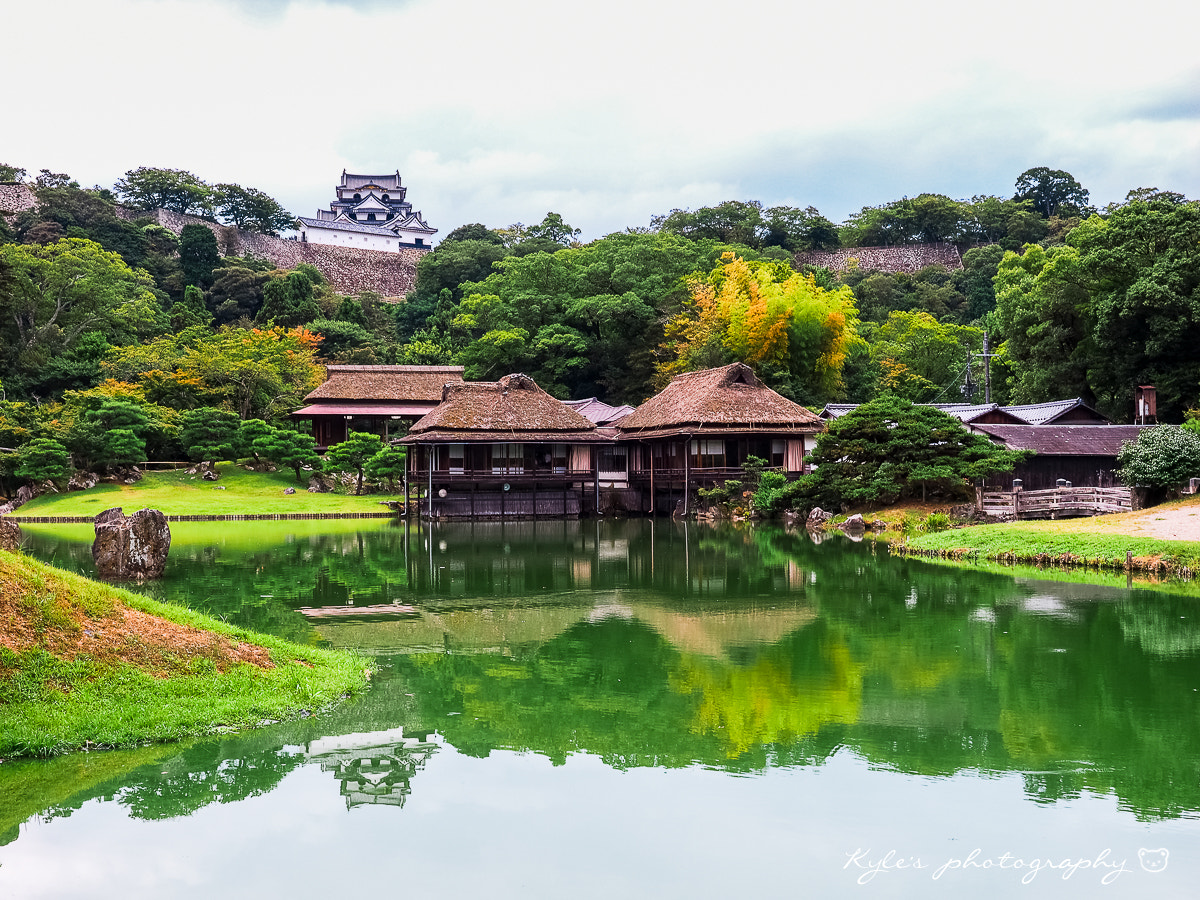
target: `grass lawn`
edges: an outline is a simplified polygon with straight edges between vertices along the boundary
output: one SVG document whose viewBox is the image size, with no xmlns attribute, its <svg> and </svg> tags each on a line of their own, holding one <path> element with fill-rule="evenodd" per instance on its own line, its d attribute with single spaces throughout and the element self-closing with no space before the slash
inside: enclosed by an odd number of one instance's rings
<svg viewBox="0 0 1200 900">
<path fill-rule="evenodd" d="M 366 685 L 369 664 L 354 654 L 304 646 L 229 626 L 212 618 L 59 570 L 21 555 L 0 551 L 0 757 L 53 755 L 71 750 L 127 747 L 174 740 L 283 719 L 330 704 Z"/>
<path fill-rule="evenodd" d="M 219 481 L 213 482 L 185 474 L 183 470 L 149 473 L 134 485 L 100 484 L 90 490 L 40 496 L 18 508 L 11 516 L 16 519 L 37 516 L 91 516 L 112 507 L 122 506 L 127 514 L 142 508 L 157 508 L 167 515 L 223 515 L 301 513 L 346 513 L 387 512 L 379 501 L 397 498 L 391 495 L 376 494 L 357 497 L 342 493 L 317 494 L 308 492 L 306 484 L 297 483 L 291 470 L 268 473 L 251 472 L 230 462 L 218 466 L 221 476 Z M 289 487 L 296 489 L 295 495 L 283 493 Z"/>
<path fill-rule="evenodd" d="M 969 527 L 919 535 L 909 540 L 907 546 L 912 550 L 960 555 L 975 554 L 988 559 L 1044 562 L 1048 556 L 1064 562 L 1118 568 L 1125 567 L 1127 554 L 1132 554 L 1135 569 L 1200 570 L 1200 540 L 1181 540 L 1160 536 L 1197 533 L 1194 524 L 1200 504 L 1195 498 L 1133 512 L 1087 518 L 1014 522 Z"/>
</svg>

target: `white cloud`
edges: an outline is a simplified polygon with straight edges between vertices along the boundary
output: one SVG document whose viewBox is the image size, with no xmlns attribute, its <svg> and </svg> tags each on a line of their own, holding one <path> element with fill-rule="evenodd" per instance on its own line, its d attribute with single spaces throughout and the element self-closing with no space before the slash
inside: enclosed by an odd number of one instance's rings
<svg viewBox="0 0 1200 900">
<path fill-rule="evenodd" d="M 735 7 L 711 2 L 616 0 L 589 7 L 540 0 L 286 3 L 49 0 L 11 10 L 6 24 L 31 39 L 11 45 L 8 70 L 23 76 L 6 98 L 7 121 L 24 123 L 3 137 L 0 159 L 25 167 L 68 171 L 85 183 L 108 184 L 138 164 L 185 168 L 210 181 L 234 181 L 261 188 L 302 214 L 329 202 L 339 171 L 401 171 L 413 202 L 442 233 L 464 222 L 535 221 L 553 208 L 591 236 L 647 222 L 652 214 L 734 198 L 817 206 L 833 218 L 921 191 L 1007 194 L 1023 169 L 1042 164 L 1071 171 L 1101 204 L 1148 183 L 1199 197 L 1200 74 L 1190 54 L 1165 50 L 1156 33 L 1194 34 L 1200 13 L 1167 0 L 1148 0 L 1134 9 L 1112 3 L 1020 2 L 998 9 L 931 0 L 901 4 L 864 0 L 841 5 L 750 0 Z"/>
</svg>

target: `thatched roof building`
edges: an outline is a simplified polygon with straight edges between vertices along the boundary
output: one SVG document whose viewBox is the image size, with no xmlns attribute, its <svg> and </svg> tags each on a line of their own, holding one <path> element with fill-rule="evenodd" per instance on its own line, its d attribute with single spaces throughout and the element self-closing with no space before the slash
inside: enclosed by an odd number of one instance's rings
<svg viewBox="0 0 1200 900">
<path fill-rule="evenodd" d="M 527 442 L 586 443 L 606 441 L 605 437 L 597 432 L 595 424 L 545 392 L 528 375 L 510 374 L 495 382 L 471 382 L 449 383 L 444 386 L 440 404 L 412 426 L 404 444 L 496 442 Z"/>
<path fill-rule="evenodd" d="M 822 430 L 824 424 L 816 414 L 779 394 L 762 383 L 748 366 L 741 362 L 721 367 L 676 375 L 662 392 L 648 400 L 617 424 L 622 439 L 636 439 L 682 435 L 716 435 L 733 433 L 814 434 Z"/>
<path fill-rule="evenodd" d="M 463 382 L 463 366 L 371 365 L 329 365 L 327 369 L 327 380 L 306 396 L 306 406 L 292 413 L 294 417 L 312 419 L 315 438 L 319 446 L 328 446 L 346 439 L 350 430 L 374 432 L 387 437 L 392 420 L 412 420 L 422 417 L 441 402 L 443 386 L 451 382 Z"/>
</svg>

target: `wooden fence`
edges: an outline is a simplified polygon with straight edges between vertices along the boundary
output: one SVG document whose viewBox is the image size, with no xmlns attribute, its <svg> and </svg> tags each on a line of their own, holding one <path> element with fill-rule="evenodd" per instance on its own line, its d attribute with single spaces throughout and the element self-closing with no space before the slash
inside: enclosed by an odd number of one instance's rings
<svg viewBox="0 0 1200 900">
<path fill-rule="evenodd" d="M 986 514 L 994 516 L 1012 516 L 1018 519 L 1082 517 L 1107 513 L 1126 512 L 1132 510 L 1132 494 L 1130 488 L 1070 487 L 1034 491 L 984 492 L 980 495 L 980 508 Z"/>
</svg>

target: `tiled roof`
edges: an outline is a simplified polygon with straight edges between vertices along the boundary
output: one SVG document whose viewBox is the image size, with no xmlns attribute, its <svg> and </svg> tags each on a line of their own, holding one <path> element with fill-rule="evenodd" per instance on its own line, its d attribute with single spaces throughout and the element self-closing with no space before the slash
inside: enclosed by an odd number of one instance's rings
<svg viewBox="0 0 1200 900">
<path fill-rule="evenodd" d="M 604 425 L 612 423 L 634 412 L 634 407 L 625 405 L 614 407 L 593 397 L 581 400 L 574 400 L 562 401 L 568 406 L 598 425 Z"/>
<path fill-rule="evenodd" d="M 1003 408 L 1008 411 L 1033 425 L 1047 424 L 1074 410 L 1081 410 L 1091 414 L 1098 420 L 1104 420 L 1103 416 L 1085 404 L 1081 398 L 1036 404 L 1009 406 Z"/>
<path fill-rule="evenodd" d="M 327 369 L 329 378 L 305 398 L 306 402 L 323 401 L 389 401 L 402 403 L 408 401 L 436 404 L 441 401 L 444 387 L 448 382 L 462 382 L 463 366 L 347 365 L 329 365 Z"/>
<path fill-rule="evenodd" d="M 647 436 L 650 431 L 673 431 L 683 428 L 697 432 L 711 426 L 727 432 L 732 426 L 754 430 L 769 429 L 817 432 L 822 424 L 815 414 L 762 384 L 747 364 L 735 363 L 728 366 L 676 375 L 662 392 L 648 400 L 620 422 L 620 429 L 624 437 Z"/>
<path fill-rule="evenodd" d="M 493 382 L 446 383 L 440 404 L 412 426 L 404 443 L 424 443 L 471 440 L 590 442 L 607 440 L 598 433 L 593 423 L 544 391 L 525 374 L 512 374 Z"/>
<path fill-rule="evenodd" d="M 384 175 L 362 175 L 343 172 L 339 187 L 352 188 L 359 188 L 368 184 L 376 184 L 382 188 L 395 190 L 401 188 L 401 180 L 397 169 L 396 173 Z"/>
<path fill-rule="evenodd" d="M 375 234 L 393 238 L 397 237 L 396 233 L 389 228 L 376 225 L 368 225 L 344 220 L 340 221 L 321 220 L 304 217 L 298 217 L 299 221 L 306 226 L 326 229 Z"/>
<path fill-rule="evenodd" d="M 1054 456 L 1096 456 L 1115 457 L 1124 443 L 1135 440 L 1142 428 L 1154 426 L 1116 425 L 972 425 L 971 429 L 1004 444 L 1007 450 L 1035 450 L 1039 455 Z"/>
</svg>

